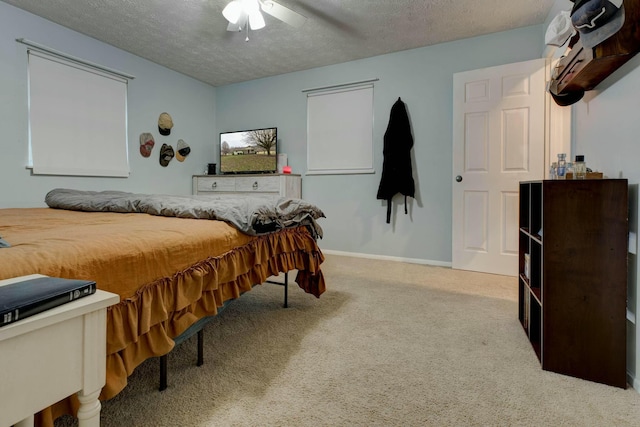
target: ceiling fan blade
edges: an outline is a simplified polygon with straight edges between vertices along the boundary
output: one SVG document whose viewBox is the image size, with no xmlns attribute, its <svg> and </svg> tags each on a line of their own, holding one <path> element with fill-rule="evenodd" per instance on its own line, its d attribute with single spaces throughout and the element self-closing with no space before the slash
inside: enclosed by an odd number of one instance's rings
<svg viewBox="0 0 640 427">
<path fill-rule="evenodd" d="M 234 23 L 229 23 L 227 27 L 227 31 L 238 32 L 242 29 L 239 23 L 233 24 Z"/>
<path fill-rule="evenodd" d="M 247 23 L 247 19 L 248 19 L 247 15 L 243 13 L 239 18 L 235 24 L 230 22 L 229 23 L 227 27 L 227 31 L 237 32 L 242 31 L 245 27 Z"/>
<path fill-rule="evenodd" d="M 299 28 L 306 22 L 307 18 L 304 16 L 294 11 L 271 0 L 265 0 L 261 2 L 262 10 L 266 13 L 294 27 Z"/>
</svg>

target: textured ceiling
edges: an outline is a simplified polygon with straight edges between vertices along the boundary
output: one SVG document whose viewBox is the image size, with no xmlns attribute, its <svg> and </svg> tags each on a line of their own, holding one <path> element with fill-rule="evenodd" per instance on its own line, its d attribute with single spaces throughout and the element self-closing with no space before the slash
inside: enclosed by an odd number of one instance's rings
<svg viewBox="0 0 640 427">
<path fill-rule="evenodd" d="M 226 32 L 227 22 L 221 13 L 228 0 L 2 0 L 7 3 L 212 85 L 217 86 L 338 63 L 521 27 L 543 23 L 555 0 L 279 0 L 280 3 L 309 18 L 301 28 L 295 28 L 265 14 L 266 28 L 249 33 L 250 42 L 245 42 L 246 33 Z"/>
</svg>

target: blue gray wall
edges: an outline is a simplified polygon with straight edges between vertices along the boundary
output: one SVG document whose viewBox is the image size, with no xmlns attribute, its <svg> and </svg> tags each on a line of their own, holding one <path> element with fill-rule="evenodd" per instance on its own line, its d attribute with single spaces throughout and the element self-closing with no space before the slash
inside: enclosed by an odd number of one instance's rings
<svg viewBox="0 0 640 427">
<path fill-rule="evenodd" d="M 53 188 L 62 187 L 95 190 L 111 189 L 128 191 L 176 194 L 188 194 L 191 190 L 191 176 L 204 170 L 205 164 L 215 158 L 214 143 L 217 139 L 215 125 L 215 88 L 70 30 L 4 3 L 0 2 L 0 129 L 2 133 L 0 140 L 0 207 L 20 207 L 43 206 L 45 194 Z M 32 176 L 26 168 L 28 155 L 27 68 L 26 46 L 16 42 L 15 38 L 25 38 L 73 56 L 136 76 L 129 84 L 128 95 L 129 160 L 131 173 L 129 178 L 100 178 Z M 192 154 L 182 163 L 172 160 L 166 168 L 159 166 L 159 149 L 163 142 L 172 144 L 175 149 L 178 138 L 185 140 L 192 147 Z M 139 135 L 143 132 L 152 132 L 157 143 L 150 158 L 143 158 L 139 152 Z M 172 115 L 175 125 L 170 136 L 160 136 L 157 130 L 158 115 L 165 110 Z"/>
<path fill-rule="evenodd" d="M 542 26 L 535 26 L 506 32 L 390 54 L 362 60 L 220 87 L 216 91 L 216 118 L 219 131 L 226 131 L 271 126 L 278 126 L 280 150 L 286 153 L 294 173 L 306 173 L 306 96 L 301 90 L 379 77 L 374 90 L 374 157 L 375 174 L 357 175 L 303 176 L 303 197 L 319 205 L 328 217 L 320 222 L 325 230 L 325 238 L 320 242 L 323 249 L 447 265 L 451 263 L 452 173 L 452 92 L 453 73 L 531 59 L 540 57 L 544 43 Z M 397 195 L 393 202 L 392 224 L 386 224 L 386 202 L 376 200 L 382 165 L 383 136 L 389 119 L 390 108 L 399 96 L 406 103 L 412 123 L 415 142 L 413 152 L 414 164 L 413 173 L 416 184 L 416 199 L 408 201 L 409 215 L 404 215 L 404 198 Z"/>
</svg>

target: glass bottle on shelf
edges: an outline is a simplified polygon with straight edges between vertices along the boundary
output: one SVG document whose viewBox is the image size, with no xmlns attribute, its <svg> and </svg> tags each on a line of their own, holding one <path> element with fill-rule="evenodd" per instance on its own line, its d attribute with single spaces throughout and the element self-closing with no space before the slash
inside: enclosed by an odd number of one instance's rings
<svg viewBox="0 0 640 427">
<path fill-rule="evenodd" d="M 586 164 L 584 161 L 584 155 L 576 155 L 575 157 L 574 168 L 574 179 L 586 179 Z"/>
<path fill-rule="evenodd" d="M 550 168 L 549 173 L 549 178 L 550 180 L 554 180 L 557 179 L 557 162 L 553 162 Z"/>
<path fill-rule="evenodd" d="M 566 171 L 566 154 L 564 153 L 559 153 L 558 156 L 557 167 L 556 171 L 557 179 L 565 179 Z"/>
</svg>

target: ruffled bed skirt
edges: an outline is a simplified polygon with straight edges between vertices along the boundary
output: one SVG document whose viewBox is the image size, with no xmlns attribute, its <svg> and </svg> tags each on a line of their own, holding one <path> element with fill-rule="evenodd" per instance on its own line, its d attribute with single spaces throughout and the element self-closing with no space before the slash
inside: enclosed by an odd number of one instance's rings
<svg viewBox="0 0 640 427">
<path fill-rule="evenodd" d="M 128 378 L 137 366 L 148 358 L 161 356 L 171 351 L 174 345 L 173 340 L 201 318 L 217 314 L 219 308 L 228 300 L 237 298 L 245 292 L 250 291 L 254 285 L 264 283 L 269 277 L 293 270 L 298 270 L 296 281 L 304 291 L 318 297 L 326 290 L 320 265 L 324 258 L 315 240 L 304 226 L 254 238 L 245 245 L 234 249 L 219 256 L 205 259 L 184 270 L 141 287 L 134 296 L 108 308 L 107 317 L 107 368 L 106 384 L 101 391 L 100 399 L 105 400 L 113 397 L 126 387 Z M 76 414 L 79 404 L 76 396 L 72 396 L 40 412 L 36 417 L 36 424 L 48 427 L 53 427 L 53 420 L 64 414 Z"/>
</svg>

